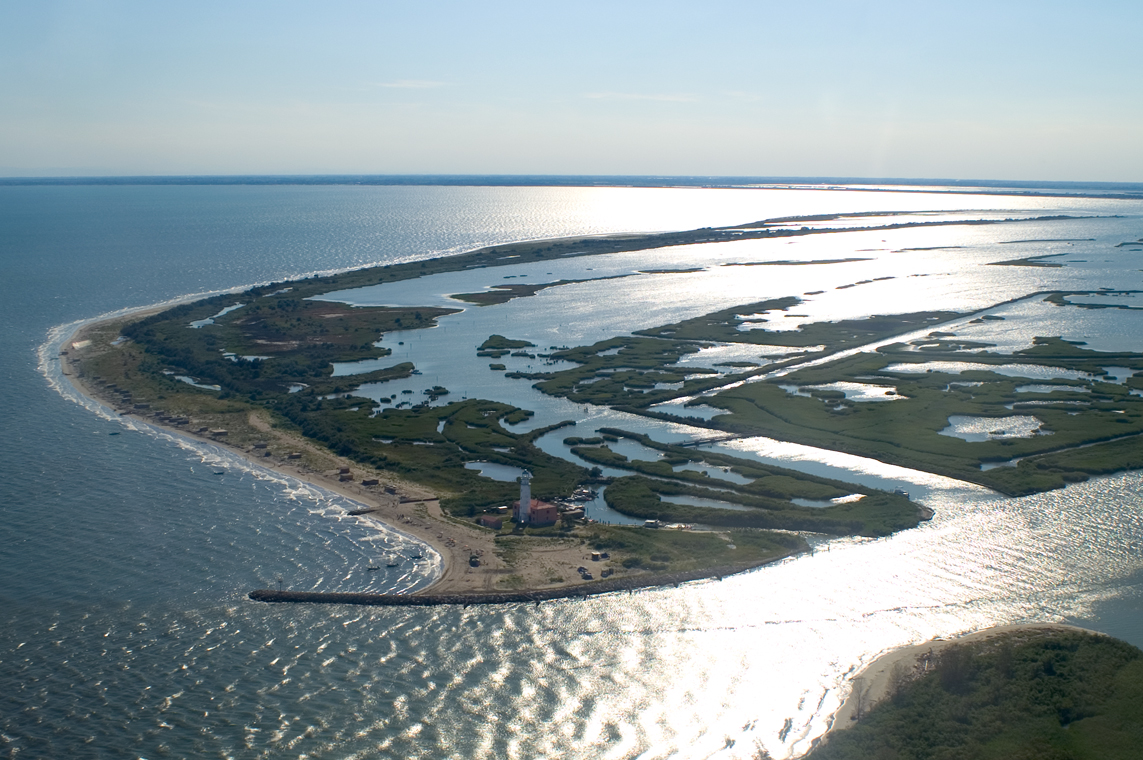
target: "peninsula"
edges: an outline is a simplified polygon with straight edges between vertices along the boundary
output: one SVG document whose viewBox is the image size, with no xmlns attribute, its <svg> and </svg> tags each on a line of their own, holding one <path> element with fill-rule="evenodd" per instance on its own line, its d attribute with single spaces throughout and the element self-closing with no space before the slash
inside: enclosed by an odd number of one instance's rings
<svg viewBox="0 0 1143 760">
<path fill-rule="evenodd" d="M 932 516 L 902 493 L 891 493 L 687 446 L 671 445 L 620 429 L 574 431 L 574 418 L 522 434 L 509 428 L 532 412 L 488 399 L 457 398 L 447 387 L 428 386 L 420 398 L 394 395 L 376 400 L 353 394 L 359 386 L 415 377 L 419 370 L 407 361 L 355 375 L 333 376 L 332 363 L 390 356 L 384 333 L 430 327 L 457 307 L 353 307 L 316 298 L 338 291 L 436 274 L 543 260 L 755 237 L 825 234 L 836 230 L 772 220 L 751 225 L 668 234 L 609 236 L 515 243 L 453 256 L 274 283 L 85 326 L 60 354 L 65 373 L 81 391 L 124 414 L 229 448 L 263 466 L 343 494 L 363 505 L 355 514 L 377 519 L 433 545 L 443 558 L 443 575 L 425 593 L 490 595 L 562 590 L 573 596 L 604 583 L 629 587 L 724 575 L 806 550 L 801 533 L 884 536 Z M 586 347 L 541 350 L 526 342 L 494 334 L 477 350 L 492 360 L 513 352 L 579 367 L 510 377 L 533 379 L 542 392 L 711 429 L 711 436 L 764 435 L 868 455 L 1017 492 L 1055 487 L 1085 472 L 1072 461 L 1042 468 L 1020 461 L 1007 469 L 1022 476 L 1018 484 L 972 467 L 948 467 L 943 449 L 927 460 L 925 441 L 870 438 L 883 414 L 923 391 L 901 383 L 899 402 L 863 405 L 821 386 L 890 372 L 889 360 L 912 361 L 918 356 L 852 350 L 973 316 L 948 312 L 887 315 L 864 320 L 803 325 L 798 331 L 740 330 L 744 318 L 796 307 L 801 299 L 791 296 L 731 309 Z M 1134 467 L 1136 446 L 1114 444 L 1138 434 L 1139 414 L 1134 405 L 1110 428 L 1056 439 L 1067 446 L 1095 446 L 1099 453 L 1087 456 L 1089 473 Z M 679 370 L 676 361 L 704 347 L 729 341 L 789 349 L 777 362 L 732 367 L 730 373 Z M 533 495 L 558 507 L 556 519 L 524 524 L 504 515 L 517 495 L 517 484 L 490 480 L 464 466 L 476 461 L 531 471 Z M 575 498 L 602 487 L 609 507 L 650 527 L 607 525 L 584 520 Z M 481 308 L 567 284 L 559 281 L 455 296 Z M 566 426 L 565 444 L 584 465 L 544 452 L 536 439 Z M 1053 349 L 1020 360 L 1094 362 L 1079 349 L 1050 344 Z M 670 401 L 722 410 L 711 419 L 656 410 L 654 405 Z M 944 358 L 966 347 L 928 336 L 924 359 Z M 1099 389 L 1111 405 L 1135 404 L 1130 385 Z M 809 390 L 791 395 L 770 378 L 784 371 Z M 652 453 L 651 460 L 630 459 L 617 450 L 627 440 Z M 935 426 L 954 407 L 926 404 Z M 1051 452 L 1043 446 L 1013 450 L 1022 460 Z M 990 449 L 961 457 L 967 463 L 997 459 Z M 1143 368 L 1142 358 L 1124 355 L 1116 363 Z"/>
</svg>

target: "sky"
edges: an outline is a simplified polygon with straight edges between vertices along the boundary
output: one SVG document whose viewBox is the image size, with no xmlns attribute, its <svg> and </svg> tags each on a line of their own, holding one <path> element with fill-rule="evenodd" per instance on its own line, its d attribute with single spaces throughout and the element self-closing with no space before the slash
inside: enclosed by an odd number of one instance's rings
<svg viewBox="0 0 1143 760">
<path fill-rule="evenodd" d="M 395 174 L 550 174 L 882 177 L 1143 182 L 1143 2 L 892 2 L 770 1 L 638 2 L 367 2 L 66 0 L 0 1 L 0 176 Z"/>
</svg>

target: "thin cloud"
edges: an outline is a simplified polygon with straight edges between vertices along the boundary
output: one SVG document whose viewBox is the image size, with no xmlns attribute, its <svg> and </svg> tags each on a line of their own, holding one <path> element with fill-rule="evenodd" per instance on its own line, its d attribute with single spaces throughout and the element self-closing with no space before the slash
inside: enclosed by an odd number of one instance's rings
<svg viewBox="0 0 1143 760">
<path fill-rule="evenodd" d="M 610 92 L 602 92 L 598 93 L 587 93 L 583 96 L 591 99 L 614 100 L 631 100 L 648 101 L 671 102 L 695 102 L 698 100 L 694 96 L 679 94 L 645 94 Z"/>
<path fill-rule="evenodd" d="M 403 89 L 425 89 L 445 86 L 447 83 L 438 81 L 422 80 L 397 80 L 390 82 L 376 83 L 376 87 Z"/>
</svg>

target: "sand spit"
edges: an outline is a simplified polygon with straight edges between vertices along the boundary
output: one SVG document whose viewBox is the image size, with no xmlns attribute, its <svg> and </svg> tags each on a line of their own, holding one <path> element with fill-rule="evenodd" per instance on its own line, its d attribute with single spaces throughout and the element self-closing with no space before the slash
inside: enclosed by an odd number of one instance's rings
<svg viewBox="0 0 1143 760">
<path fill-rule="evenodd" d="M 591 550 L 577 538 L 536 538 L 523 557 L 507 561 L 505 546 L 496 542 L 496 533 L 442 512 L 439 494 L 337 455 L 295 433 L 275 427 L 263 412 L 249 412 L 242 430 L 213 428 L 204 420 L 168 417 L 144 404 L 135 405 L 84 372 L 82 362 L 91 352 L 106 350 L 107 328 L 169 308 L 165 305 L 83 325 L 63 345 L 59 358 L 63 374 L 79 393 L 106 406 L 125 418 L 134 418 L 182 437 L 221 447 L 259 467 L 340 495 L 360 505 L 348 514 L 376 521 L 428 544 L 441 558 L 441 574 L 426 588 L 414 593 L 436 598 L 438 604 L 488 603 L 502 595 L 508 601 L 546 599 L 581 596 L 725 576 L 785 558 L 788 554 L 750 565 L 712 568 L 667 576 L 640 573 L 615 579 L 622 584 L 582 580 L 576 567 L 591 564 Z"/>
</svg>

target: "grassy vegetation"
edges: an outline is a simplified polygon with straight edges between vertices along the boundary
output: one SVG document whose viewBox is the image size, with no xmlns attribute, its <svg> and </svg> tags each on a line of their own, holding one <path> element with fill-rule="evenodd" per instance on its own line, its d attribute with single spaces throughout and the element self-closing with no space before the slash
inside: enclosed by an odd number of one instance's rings
<svg viewBox="0 0 1143 760">
<path fill-rule="evenodd" d="M 684 355 L 698 351 L 703 345 L 682 341 L 668 341 L 635 337 L 623 337 L 602 341 L 590 346 L 558 351 L 551 354 L 553 360 L 577 362 L 581 367 L 550 373 L 508 373 L 508 377 L 539 380 L 535 387 L 550 395 L 566 397 L 578 403 L 588 403 L 620 407 L 640 408 L 685 394 L 701 392 L 723 382 L 716 371 L 703 368 L 670 368 Z M 670 388 L 655 388 L 659 385 L 677 386 Z"/>
<path fill-rule="evenodd" d="M 361 381 L 379 381 L 389 376 L 409 376 L 410 364 L 350 378 L 309 378 L 310 385 L 294 393 L 257 393 L 246 395 L 197 389 L 159 371 L 168 366 L 135 343 L 129 342 L 89 356 L 82 365 L 85 373 L 112 381 L 115 394 L 128 394 L 129 406 L 141 402 L 172 416 L 188 416 L 207 426 L 235 431 L 248 429 L 246 418 L 252 411 L 266 416 L 284 429 L 298 431 L 336 454 L 390 472 L 440 491 L 444 508 L 455 515 L 468 516 L 488 507 L 511 503 L 518 492 L 518 485 L 493 481 L 463 467 L 465 462 L 479 460 L 526 468 L 533 472 L 532 489 L 539 499 L 566 496 L 591 475 L 586 469 L 540 451 L 532 442 L 552 428 L 545 428 L 523 435 L 508 432 L 501 424 L 526 419 L 531 413 L 505 404 L 476 400 L 463 401 L 435 407 L 422 404 L 410 409 L 386 408 L 383 414 L 371 400 L 349 395 Z M 448 390 L 432 386 L 425 389 L 426 398 L 442 397 Z M 106 334 L 96 338 L 107 346 Z M 243 435 L 258 441 L 249 431 Z"/>
<path fill-rule="evenodd" d="M 590 476 L 586 469 L 547 454 L 533 445 L 533 441 L 553 428 L 541 428 L 525 435 L 508 432 L 501 424 L 520 410 L 505 404 L 479 400 L 455 402 L 443 406 L 393 410 L 375 416 L 362 399 L 312 400 L 295 393 L 281 413 L 308 437 L 321 442 L 337 453 L 401 475 L 442 493 L 442 508 L 457 516 L 473 516 L 486 508 L 509 504 L 518 496 L 519 487 L 514 483 L 493 481 L 463 467 L 467 461 L 486 461 L 531 470 L 533 493 L 537 498 L 548 499 L 566 496 Z"/>
<path fill-rule="evenodd" d="M 622 278 L 632 275 L 616 275 L 618 276 L 572 280 L 562 280 L 545 283 L 525 283 L 499 284 L 492 286 L 489 290 L 472 293 L 452 294 L 451 298 L 483 306 L 502 304 L 517 298 L 531 296 L 541 291 L 549 288 L 572 284 Z"/>
<path fill-rule="evenodd" d="M 668 482 L 637 476 L 620 478 L 608 486 L 605 497 L 610 507 L 632 517 L 669 523 L 696 524 L 719 527 L 732 527 L 815 532 L 836 535 L 862 535 L 879 536 L 916 526 L 919 520 L 917 507 L 913 506 L 902 508 L 890 502 L 891 493 L 882 498 L 818 508 L 800 507 L 790 504 L 782 506 L 762 497 L 754 497 L 740 492 L 716 490 L 675 482 Z M 753 507 L 743 511 L 663 502 L 659 496 L 692 496 L 723 501 Z"/>
<path fill-rule="evenodd" d="M 414 375 L 415 367 L 406 363 L 348 377 L 333 377 L 331 363 L 385 357 L 390 349 L 378 345 L 386 332 L 433 326 L 436 319 L 456 310 L 436 308 L 353 307 L 314 298 L 337 298 L 337 292 L 407 280 L 437 273 L 702 242 L 810 234 L 826 230 L 778 228 L 766 222 L 738 227 L 677 233 L 544 241 L 492 247 L 459 256 L 380 267 L 251 288 L 242 293 L 215 296 L 103 330 L 82 358 L 82 371 L 108 383 L 108 394 L 166 415 L 193 418 L 212 427 L 231 428 L 253 441 L 252 414 L 320 443 L 334 453 L 438 490 L 444 509 L 459 517 L 512 501 L 516 484 L 494 482 L 462 467 L 475 459 L 522 467 L 534 472 L 533 491 L 540 499 L 565 496 L 592 476 L 585 468 L 541 452 L 533 442 L 544 430 L 518 435 L 504 427 L 528 418 L 532 412 L 476 399 L 431 407 L 449 390 L 432 386 L 416 397 L 373 401 L 350 395 L 358 385 Z M 681 358 L 717 341 L 805 348 L 820 345 L 832 350 L 941 321 L 955 315 L 935 312 L 806 325 L 797 331 L 739 330 L 747 322 L 758 323 L 801 302 L 790 297 L 754 303 L 581 348 L 556 350 L 547 357 L 577 363 L 576 369 L 533 376 L 543 391 L 578 401 L 641 411 L 655 403 L 702 392 L 764 371 L 748 362 L 737 362 L 739 373 L 723 376 L 713 370 L 676 366 Z M 860 502 L 818 510 L 792 506 L 790 498 L 827 499 L 857 489 L 784 472 L 764 471 L 728 457 L 724 465 L 752 479 L 748 485 L 724 488 L 752 519 L 744 524 L 879 535 L 916 523 L 916 510 L 903 499 L 870 492 Z M 718 395 L 716 402 L 737 414 L 718 418 L 711 426 L 733 431 L 781 430 L 787 439 L 811 441 L 831 448 L 866 447 L 872 439 L 892 449 L 893 424 L 871 415 L 867 426 L 832 428 L 816 419 L 830 401 L 826 422 L 860 418 L 864 412 L 828 395 L 792 401 L 763 382 Z M 681 449 L 656 462 L 628 463 L 643 476 L 626 479 L 608 492 L 618 508 L 712 524 L 742 524 L 742 518 L 703 508 L 667 508 L 658 496 L 673 488 L 706 495 L 712 486 L 696 473 L 674 473 L 668 461 L 688 461 Z M 1109 444 L 1105 450 L 1034 468 L 1026 478 L 1037 489 L 1074 476 L 1076 463 L 1088 468 L 1131 465 L 1139 458 L 1129 444 Z M 980 455 L 953 457 L 939 447 L 923 456 L 901 455 L 902 462 L 939 472 L 949 461 L 980 464 Z M 530 343 L 492 335 L 479 350 L 495 358 L 507 353 L 527 356 Z M 517 284 L 494 289 L 494 298 L 525 296 L 561 282 L 538 285 Z M 1138 420 L 1133 408 L 1115 424 L 1117 434 L 1135 432 Z M 772 400 L 794 410 L 793 421 L 774 415 L 767 405 Z M 1101 392 L 1100 403 L 1121 404 L 1118 386 Z M 1029 469 L 1023 465 L 992 477 L 998 482 Z M 177 380 L 180 374 L 219 391 L 197 388 Z M 880 427 L 885 441 L 858 432 Z M 584 457 L 606 458 L 605 449 L 592 449 Z M 936 348 L 948 351 L 964 346 L 942 341 Z M 127 342 L 109 345 L 120 329 Z M 1052 429 L 1066 430 L 1068 421 L 1061 419 Z M 988 449 L 984 458 L 1009 453 Z"/>
<path fill-rule="evenodd" d="M 501 335 L 497 334 L 493 334 L 478 347 L 478 356 L 498 358 L 511 353 L 516 350 L 530 347 L 534 347 L 534 344 L 525 340 L 508 339 Z M 503 364 L 498 368 L 503 369 Z"/>
<path fill-rule="evenodd" d="M 635 411 L 678 398 L 689 397 L 812 357 L 815 353 L 793 355 L 763 368 L 748 362 L 725 363 L 745 371 L 724 375 L 707 368 L 677 366 L 678 359 L 719 342 L 728 342 L 801 348 L 824 346 L 826 350 L 835 350 L 930 325 L 959 316 L 952 312 L 927 312 L 805 325 L 797 331 L 739 330 L 743 323 L 764 320 L 767 313 L 786 310 L 802 302 L 794 296 L 734 307 L 680 322 L 636 332 L 634 336 L 611 338 L 592 345 L 558 351 L 550 355 L 553 359 L 578 363 L 580 367 L 549 373 L 509 373 L 508 377 L 537 380 L 535 387 L 546 393 L 567 398 L 578 403 L 588 403 Z"/>
<path fill-rule="evenodd" d="M 157 371 L 164 365 L 135 342 L 109 346 L 120 326 L 111 324 L 90 335 L 103 349 L 87 354 L 79 366 L 89 381 L 94 374 L 114 384 L 114 394 L 129 393 L 129 403 L 144 401 L 165 414 L 190 416 L 199 424 L 229 429 L 228 442 L 244 447 L 265 439 L 246 422 L 252 412 L 269 417 L 280 428 L 297 431 L 334 453 L 435 489 L 442 497 L 442 507 L 455 518 L 466 520 L 490 507 L 510 504 L 519 494 L 516 483 L 493 481 L 463 467 L 465 462 L 480 460 L 528 469 L 533 473 L 532 492 L 542 500 L 565 496 L 592 476 L 586 469 L 538 450 L 532 442 L 553 429 L 544 428 L 522 435 L 505 430 L 504 423 L 526 419 L 532 413 L 503 404 L 478 400 L 455 402 L 444 406 L 378 410 L 370 400 L 348 395 L 359 378 L 324 378 L 295 393 L 265 394 L 258 400 L 194 388 Z M 529 550 L 579 542 L 612 550 L 612 559 L 602 564 L 618 575 L 682 571 L 758 564 L 806 548 L 800 536 L 753 531 L 717 534 L 592 525 L 577 527 L 562 521 L 555 526 L 519 530 L 509 521 L 496 539 L 499 555 L 522 562 Z M 316 470 L 329 469 L 331 461 L 311 461 L 308 452 L 305 460 Z M 508 589 L 523 582 L 521 576 L 507 577 L 500 585 Z M 289 450 L 275 446 L 272 454 L 282 459 Z M 411 364 L 393 370 L 408 374 Z M 587 441 L 604 442 L 598 435 Z"/>
<path fill-rule="evenodd" d="M 668 572 L 680 572 L 711 567 L 723 567 L 741 564 L 756 564 L 809 549 L 803 538 L 796 535 L 753 530 L 734 530 L 724 533 L 697 532 L 693 531 L 632 529 L 614 526 L 593 525 L 585 531 L 586 542 L 592 549 L 617 554 L 615 563 L 628 570 L 639 570 L 657 573 Z"/>
<path fill-rule="evenodd" d="M 292 384 L 338 384 L 332 377 L 332 363 L 384 357 L 391 351 L 374 345 L 385 331 L 430 326 L 440 316 L 456 310 L 433 308 L 356 308 L 334 303 L 299 300 L 289 288 L 268 292 L 257 288 L 238 296 L 220 296 L 180 306 L 123 326 L 121 333 L 144 350 L 150 361 L 141 371 L 167 370 L 192 377 L 201 383 L 220 386 L 225 395 L 241 395 L 256 400 L 264 394 L 275 395 L 286 392 Z M 190 329 L 191 322 L 205 320 L 226 308 L 238 307 L 198 329 Z M 358 383 L 368 381 L 356 376 Z"/>
<path fill-rule="evenodd" d="M 866 319 L 811 323 L 796 330 L 771 331 L 763 328 L 742 330 L 743 325 L 762 322 L 772 318 L 768 312 L 784 311 L 801 303 L 801 298 L 785 297 L 731 308 L 680 322 L 635 332 L 639 335 L 695 341 L 714 341 L 803 348 L 821 345 L 828 351 L 865 343 L 932 325 L 958 317 L 960 313 L 939 311 L 889 315 L 876 315 Z"/>
<path fill-rule="evenodd" d="M 1097 352 L 1054 338 L 1039 338 L 1033 347 L 1011 355 L 936 349 L 917 351 L 898 345 L 790 373 L 780 383 L 804 386 L 844 381 L 897 387 L 896 401 L 865 403 L 791 395 L 773 382 L 752 383 L 725 391 L 705 401 L 730 413 L 715 418 L 713 425 L 723 430 L 762 435 L 858 454 L 986 485 L 1004 493 L 1016 495 L 1051 489 L 1098 474 L 1139 467 L 1143 462 L 1138 439 L 1112 440 L 1143 433 L 1143 397 L 1130 395 L 1130 386 L 1100 381 L 1047 381 L 1008 377 L 986 369 L 961 372 L 889 372 L 890 364 L 914 364 L 932 361 L 961 361 L 987 365 L 1027 364 L 1076 370 L 1102 379 L 1105 366 L 1123 366 L 1143 372 L 1143 355 Z M 1026 438 L 1000 437 L 974 443 L 940 434 L 953 414 L 997 419 L 997 429 L 1012 415 L 1031 415 L 1042 421 L 1044 434 Z M 1049 394 L 1018 393 L 1015 388 L 1032 383 L 1059 387 Z M 1023 457 L 1015 466 L 981 470 L 981 464 L 1008 461 Z"/>
<path fill-rule="evenodd" d="M 982 484 L 1013 496 L 1057 488 L 1090 476 L 1143 467 L 1143 448 L 1135 437 L 1143 432 L 1143 398 L 1130 392 L 1143 389 L 1143 355 L 1094 351 L 1058 338 L 1037 338 L 1032 347 L 1011 355 L 988 353 L 988 344 L 958 339 L 953 334 L 934 331 L 908 346 L 894 345 L 793 372 L 779 381 L 741 384 L 715 395 L 692 400 L 727 411 L 709 421 L 693 416 L 681 416 L 686 422 L 738 434 L 761 435 L 851 453 Z M 685 321 L 554 353 L 553 358 L 577 363 L 579 367 L 552 373 L 510 373 L 538 381 L 535 387 L 552 395 L 673 420 L 681 417 L 648 409 L 656 404 L 707 392 L 806 359 L 807 355 L 723 376 L 679 366 L 679 359 L 717 340 L 802 347 L 821 345 L 833 350 L 937 324 L 959 315 L 948 312 L 928 312 L 806 325 L 796 332 L 739 331 L 742 322 L 763 320 L 768 312 L 782 311 L 800 302 L 792 297 L 734 307 Z M 1029 364 L 1092 374 L 1092 382 L 1037 380 L 1004 376 L 986 368 L 954 374 L 888 372 L 889 364 L 914 364 L 932 361 L 961 361 L 986 365 Z M 954 415 L 997 419 L 998 430 L 1010 416 L 1033 415 L 1042 422 L 1041 434 L 1030 437 L 1000 436 L 975 443 L 940 434 Z M 872 403 L 846 400 L 842 391 L 808 387 L 837 382 L 869 383 L 898 389 L 892 401 Z M 1123 366 L 1141 373 L 1120 384 L 1105 381 L 1105 366 Z M 1016 388 L 1030 384 L 1059 386 L 1049 394 L 1019 393 Z M 603 466 L 610 454 L 588 451 L 582 456 Z M 1069 293 L 1049 294 L 1048 301 L 1067 306 Z M 799 385 L 809 397 L 790 394 L 778 385 Z M 644 464 L 637 471 L 662 476 Z M 988 314 L 974 323 L 1002 319 Z M 983 470 L 982 464 L 1012 464 Z"/>
<path fill-rule="evenodd" d="M 911 674 L 902 672 L 897 692 L 874 708 L 854 727 L 832 733 L 826 742 L 808 755 L 808 760 L 929 760 L 1126 760 L 1138 758 L 1143 744 L 1143 652 L 1128 644 L 1101 636 L 1068 632 L 1013 635 L 943 649 L 930 671 L 910 681 Z"/>
<path fill-rule="evenodd" d="M 602 430 L 611 437 L 633 439 L 650 448 L 663 451 L 664 457 L 654 461 L 630 460 L 604 446 L 578 445 L 573 451 L 583 459 L 600 465 L 627 469 L 641 475 L 620 478 L 609 486 L 604 495 L 610 507 L 629 516 L 672 523 L 691 523 L 724 527 L 744 527 L 809 531 L 840 535 L 882 536 L 917 525 L 921 519 L 920 511 L 907 497 L 725 455 L 655 442 L 646 436 L 613 429 Z M 750 509 L 738 510 L 675 504 L 662 501 L 661 496 L 691 496 L 739 505 Z M 690 462 L 701 463 L 711 468 L 723 468 L 750 481 L 741 484 L 710 476 L 705 471 L 677 470 L 673 467 Z M 795 498 L 823 501 L 852 494 L 862 494 L 861 500 L 820 507 L 803 507 L 790 501 Z"/>
</svg>

